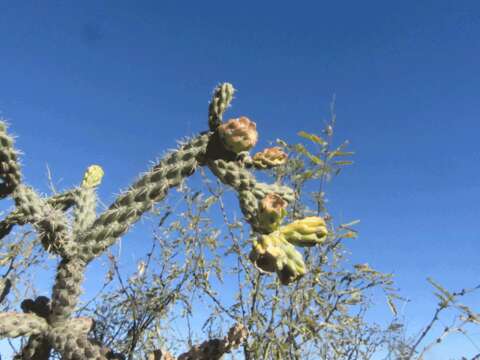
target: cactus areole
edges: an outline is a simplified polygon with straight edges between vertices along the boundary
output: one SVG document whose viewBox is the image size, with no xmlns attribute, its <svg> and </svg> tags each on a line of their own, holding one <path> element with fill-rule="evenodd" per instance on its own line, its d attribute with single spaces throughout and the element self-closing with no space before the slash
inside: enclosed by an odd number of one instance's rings
<svg viewBox="0 0 480 360">
<path fill-rule="evenodd" d="M 250 259 L 259 271 L 277 274 L 282 284 L 286 285 L 297 280 L 307 272 L 302 255 L 294 246 L 313 246 L 322 242 L 328 234 L 326 225 L 322 218 L 313 217 L 295 221 L 288 225 L 280 225 L 288 213 L 288 206 L 294 199 L 293 190 L 285 186 L 263 183 L 256 180 L 252 170 L 265 169 L 283 165 L 287 160 L 287 155 L 279 148 L 270 148 L 256 154 L 252 159 L 247 152 L 257 143 L 258 135 L 255 123 L 243 115 L 223 122 L 223 115 L 233 98 L 234 88 L 230 83 L 222 83 L 215 89 L 209 107 L 208 121 L 209 131 L 194 137 L 167 155 L 147 171 L 100 214 L 96 213 L 97 198 L 96 190 L 105 174 L 99 165 L 92 165 L 87 169 L 80 185 L 62 193 L 46 198 L 22 181 L 22 176 L 14 141 L 5 122 L 0 120 L 0 198 L 11 197 L 16 206 L 0 223 L 0 238 L 8 235 L 14 226 L 29 224 L 35 229 L 45 250 L 60 258 L 50 299 L 43 297 L 25 300 L 22 304 L 22 312 L 11 312 L 0 314 L 0 336 L 13 338 L 27 335 L 29 339 L 19 355 L 21 359 L 48 359 L 53 348 L 65 359 L 106 359 L 110 350 L 90 340 L 88 336 L 94 325 L 91 319 L 73 317 L 81 291 L 86 266 L 111 246 L 157 203 L 164 199 L 170 188 L 177 186 L 200 166 L 207 166 L 218 179 L 235 190 L 245 221 L 250 224 L 252 231 L 252 248 Z M 72 216 L 65 214 L 70 208 Z M 245 334 L 241 328 L 238 333 Z"/>
</svg>

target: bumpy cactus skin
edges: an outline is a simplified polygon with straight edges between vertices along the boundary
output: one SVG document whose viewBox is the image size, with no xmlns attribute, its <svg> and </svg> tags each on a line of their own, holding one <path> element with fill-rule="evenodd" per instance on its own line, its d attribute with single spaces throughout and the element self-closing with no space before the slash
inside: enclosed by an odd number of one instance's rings
<svg viewBox="0 0 480 360">
<path fill-rule="evenodd" d="M 93 343 L 83 334 L 76 333 L 66 325 L 58 326 L 50 331 L 47 337 L 49 341 L 57 351 L 61 354 L 63 359 L 80 360 L 86 359 L 97 360 L 107 360 L 107 357 L 102 353 L 102 349 Z"/>
<path fill-rule="evenodd" d="M 7 133 L 7 126 L 5 122 L 0 120 L 0 178 L 3 182 L 0 186 L 0 198 L 4 198 L 12 193 L 21 183 L 21 173 L 16 151 L 13 146 L 14 142 L 13 138 Z"/>
<path fill-rule="evenodd" d="M 25 359 L 34 360 L 41 360 L 48 359 L 51 351 L 51 346 L 46 338 L 42 335 L 35 336 L 31 336 L 26 344 L 22 350 L 21 354 L 14 357 L 14 360 L 21 360 Z"/>
<path fill-rule="evenodd" d="M 96 218 L 96 206 L 97 204 L 96 187 L 99 186 L 103 177 L 104 173 L 103 169 L 97 165 L 91 165 L 86 171 L 80 188 L 74 193 L 76 206 L 74 210 L 73 233 L 75 237 L 79 236 L 92 225 Z"/>
<path fill-rule="evenodd" d="M 233 98 L 234 92 L 235 90 L 232 84 L 228 83 L 222 83 L 215 88 L 212 99 L 209 105 L 209 114 L 208 119 L 209 127 L 211 131 L 215 131 L 220 124 L 221 126 L 223 114 L 230 104 Z"/>
<path fill-rule="evenodd" d="M 48 330 L 48 324 L 46 320 L 34 314 L 8 313 L 2 313 L 0 316 L 0 337 L 8 337 L 13 338 L 21 336 L 25 336 L 36 335 L 44 333 Z"/>
<path fill-rule="evenodd" d="M 322 242 L 326 235 L 326 226 L 322 218 L 309 218 L 281 226 L 288 204 L 295 200 L 293 190 L 285 186 L 258 182 L 250 170 L 269 168 L 283 164 L 287 156 L 278 148 L 267 149 L 252 158 L 248 152 L 256 143 L 258 136 L 255 124 L 244 116 L 222 123 L 223 115 L 233 98 L 234 87 L 226 82 L 216 88 L 209 106 L 208 120 L 210 131 L 200 134 L 168 154 L 122 193 L 107 209 L 97 216 L 96 211 L 97 200 L 96 189 L 101 183 L 103 171 L 99 165 L 93 165 L 88 168 L 80 185 L 63 193 L 44 198 L 32 188 L 23 183 L 13 139 L 7 132 L 7 126 L 0 120 L 0 199 L 11 195 L 17 207 L 0 222 L 0 239 L 9 234 L 15 225 L 31 224 L 36 231 L 45 250 L 60 257 L 53 289 L 51 302 L 45 297 L 24 300 L 21 306 L 24 313 L 0 313 L 0 337 L 29 336 L 29 340 L 16 359 L 47 360 L 52 350 L 58 351 L 64 360 L 106 360 L 109 350 L 89 340 L 88 335 L 94 325 L 91 319 L 72 317 L 77 306 L 86 266 L 120 238 L 147 212 L 166 196 L 169 189 L 178 185 L 200 166 L 208 166 L 218 179 L 236 191 L 245 220 L 250 224 L 255 235 L 250 257 L 254 265 L 262 272 L 276 272 L 282 284 L 288 284 L 299 279 L 306 271 L 302 256 L 293 245 L 310 246 Z M 179 359 L 218 359 L 242 342 L 246 335 L 243 328 L 233 327 L 227 338 L 208 341 L 181 355 Z M 73 217 L 65 212 L 73 207 Z"/>
</svg>

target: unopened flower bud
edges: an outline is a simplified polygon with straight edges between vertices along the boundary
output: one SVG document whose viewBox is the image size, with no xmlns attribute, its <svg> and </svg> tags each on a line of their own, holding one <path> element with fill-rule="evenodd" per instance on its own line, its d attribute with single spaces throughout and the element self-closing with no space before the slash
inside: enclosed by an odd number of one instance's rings
<svg viewBox="0 0 480 360">
<path fill-rule="evenodd" d="M 226 149 L 232 152 L 237 153 L 250 150 L 257 143 L 258 135 L 255 123 L 246 117 L 242 117 L 235 119 L 231 119 L 218 127 L 218 133 Z"/>
<path fill-rule="evenodd" d="M 90 165 L 84 175 L 84 177 L 81 186 L 84 188 L 92 188 L 98 186 L 101 182 L 104 175 L 104 171 L 103 170 L 100 166 L 96 165 Z"/>
</svg>

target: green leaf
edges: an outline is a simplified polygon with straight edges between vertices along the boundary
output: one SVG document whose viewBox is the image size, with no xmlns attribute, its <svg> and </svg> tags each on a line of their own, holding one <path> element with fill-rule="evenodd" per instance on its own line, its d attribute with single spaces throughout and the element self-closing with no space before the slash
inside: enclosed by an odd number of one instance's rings
<svg viewBox="0 0 480 360">
<path fill-rule="evenodd" d="M 447 290 L 431 278 L 429 277 L 427 277 L 427 281 L 439 291 L 443 296 L 447 302 L 447 303 L 453 300 L 454 298 L 453 294 L 452 294 Z"/>
<path fill-rule="evenodd" d="M 398 316 L 398 312 L 396 307 L 394 303 L 392 298 L 389 296 L 387 296 L 387 303 L 393 315 L 396 317 Z"/>
<path fill-rule="evenodd" d="M 317 144 L 319 144 L 323 146 L 327 144 L 328 143 L 317 135 L 305 132 L 306 131 L 301 131 L 297 133 L 299 136 L 307 139 Z"/>
<path fill-rule="evenodd" d="M 336 161 L 332 164 L 339 166 L 353 165 L 353 161 L 349 161 L 345 160 L 346 161 Z"/>
</svg>

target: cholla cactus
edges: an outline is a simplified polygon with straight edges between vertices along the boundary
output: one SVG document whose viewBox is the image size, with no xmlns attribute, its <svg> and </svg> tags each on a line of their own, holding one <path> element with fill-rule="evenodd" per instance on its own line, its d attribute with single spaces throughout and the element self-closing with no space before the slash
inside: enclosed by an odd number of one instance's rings
<svg viewBox="0 0 480 360">
<path fill-rule="evenodd" d="M 9 234 L 14 226 L 30 224 L 37 232 L 45 250 L 60 257 L 50 302 L 46 297 L 25 300 L 22 304 L 23 313 L 0 313 L 0 337 L 30 336 L 18 359 L 48 359 L 53 348 L 66 360 L 91 359 L 106 360 L 109 350 L 89 339 L 88 335 L 94 325 L 90 319 L 72 317 L 78 302 L 86 266 L 112 245 L 158 202 L 164 199 L 170 188 L 177 186 L 200 166 L 208 166 L 222 182 L 232 187 L 237 193 L 241 209 L 255 236 L 250 257 L 253 263 L 260 271 L 277 273 L 283 285 L 301 278 L 307 271 L 301 254 L 293 245 L 311 246 L 321 242 L 327 234 L 326 226 L 322 218 L 309 218 L 281 227 L 280 223 L 287 213 L 287 207 L 294 199 L 293 189 L 283 186 L 258 182 L 248 168 L 253 164 L 240 159 L 239 153 L 248 151 L 256 144 L 258 136 L 255 123 L 244 117 L 232 119 L 222 125 L 222 117 L 233 97 L 234 90 L 231 84 L 225 83 L 217 87 L 209 107 L 209 131 L 191 139 L 157 163 L 124 192 L 102 213 L 96 214 L 97 197 L 96 190 L 105 174 L 100 166 L 92 165 L 86 171 L 81 185 L 63 193 L 48 197 L 41 196 L 31 187 L 23 183 L 13 139 L 8 133 L 4 122 L 0 121 L 0 197 L 12 196 L 16 207 L 0 223 L 0 239 Z M 282 164 L 287 157 L 279 148 L 270 148 L 254 156 L 253 161 L 257 168 L 266 168 Z M 241 328 L 234 327 L 234 331 L 223 340 L 212 343 L 218 345 L 213 352 L 218 359 L 242 341 L 246 335 Z M 185 354 L 205 353 L 204 345 Z M 72 207 L 72 216 L 66 212 Z M 247 152 L 244 158 L 251 158 Z"/>
</svg>

